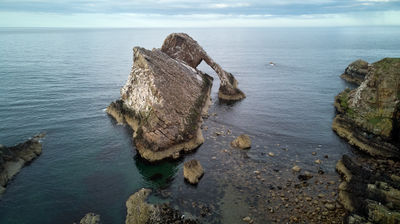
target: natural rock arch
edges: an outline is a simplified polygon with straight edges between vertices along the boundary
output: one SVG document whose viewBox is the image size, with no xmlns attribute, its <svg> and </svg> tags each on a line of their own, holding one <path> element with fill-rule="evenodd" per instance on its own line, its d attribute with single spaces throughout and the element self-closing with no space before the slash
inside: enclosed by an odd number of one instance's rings
<svg viewBox="0 0 400 224">
<path fill-rule="evenodd" d="M 201 62 L 203 60 L 216 72 L 219 77 L 220 81 L 220 86 L 218 95 L 220 99 L 227 100 L 240 100 L 246 97 L 244 93 L 239 89 L 237 87 L 238 83 L 232 74 L 222 69 L 222 67 L 212 59 L 200 45 L 192 38 L 188 35 L 184 33 L 172 33 L 165 39 L 161 49 L 166 54 L 175 59 L 180 60 L 184 62 L 195 69 Z"/>
</svg>

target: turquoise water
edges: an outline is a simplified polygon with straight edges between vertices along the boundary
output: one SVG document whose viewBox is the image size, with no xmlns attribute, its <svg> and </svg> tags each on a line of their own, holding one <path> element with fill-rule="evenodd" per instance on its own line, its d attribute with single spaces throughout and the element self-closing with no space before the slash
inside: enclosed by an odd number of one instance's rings
<svg viewBox="0 0 400 224">
<path fill-rule="evenodd" d="M 254 137 L 254 145 L 269 146 L 278 143 L 294 149 L 289 152 L 288 157 L 296 157 L 307 165 L 310 152 L 318 145 L 324 145 L 323 152 L 333 159 L 323 165 L 328 172 L 334 172 L 334 164 L 341 154 L 349 152 L 349 147 L 331 131 L 331 122 L 334 115 L 333 97 L 348 85 L 338 77 L 348 64 L 359 58 L 373 62 L 385 57 L 400 57 L 400 27 L 371 28 L 307 28 L 219 29 L 0 29 L 0 144 L 13 145 L 39 132 L 47 133 L 43 143 L 43 154 L 17 176 L 9 185 L 6 192 L 0 199 L 0 223 L 72 223 L 88 212 L 100 213 L 105 223 L 123 223 L 125 218 L 125 202 L 130 195 L 142 187 L 150 187 L 156 190 L 165 189 L 175 192 L 173 200 L 189 197 L 201 198 L 206 201 L 218 200 L 224 189 L 214 180 L 205 175 L 197 188 L 185 185 L 181 177 L 181 168 L 184 161 L 191 158 L 200 159 L 206 168 L 210 167 L 208 154 L 214 145 L 210 139 L 194 153 L 179 161 L 150 165 L 137 158 L 131 138 L 132 134 L 126 127 L 116 124 L 104 111 L 108 104 L 119 97 L 119 90 L 128 77 L 132 63 L 132 48 L 137 45 L 147 48 L 160 47 L 165 37 L 172 32 L 186 32 L 199 42 L 211 56 L 227 70 L 233 73 L 239 81 L 239 87 L 248 95 L 244 101 L 231 105 L 220 104 L 217 99 L 218 81 L 215 74 L 202 63 L 200 68 L 215 77 L 212 93 L 213 103 L 210 112 L 219 114 L 205 121 L 208 126 L 225 125 L 236 133 L 245 132 Z M 269 162 L 267 158 L 261 156 L 261 148 L 255 147 L 249 154 L 251 159 Z M 274 159 L 277 166 L 287 166 L 287 157 Z M 271 60 L 277 66 L 270 66 Z"/>
</svg>

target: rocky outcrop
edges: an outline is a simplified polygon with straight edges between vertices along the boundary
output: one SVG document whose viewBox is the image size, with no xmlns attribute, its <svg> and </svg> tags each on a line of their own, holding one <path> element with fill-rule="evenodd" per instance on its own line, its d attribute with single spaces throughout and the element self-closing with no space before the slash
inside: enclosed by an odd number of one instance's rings
<svg viewBox="0 0 400 224">
<path fill-rule="evenodd" d="M 195 160 L 191 160 L 186 162 L 185 161 L 183 171 L 184 177 L 189 183 L 193 184 L 197 184 L 202 176 L 204 175 L 204 170 L 199 161 Z"/>
<path fill-rule="evenodd" d="M 352 90 L 346 89 L 335 97 L 335 106 L 338 113 L 333 122 L 332 129 L 340 136 L 346 139 L 349 143 L 374 156 L 379 156 L 393 158 L 400 158 L 400 152 L 398 147 L 400 128 L 399 124 L 400 114 L 400 58 L 386 58 L 370 65 L 365 79 L 358 88 Z"/>
<path fill-rule="evenodd" d="M 127 123 L 134 131 L 134 140 L 137 150 L 142 157 L 148 161 L 153 162 L 168 158 L 179 158 L 181 151 L 189 151 L 196 148 L 204 142 L 204 139 L 200 128 L 203 115 L 207 114 L 208 107 L 210 103 L 210 92 L 212 84 L 212 78 L 206 74 L 198 70 L 193 68 L 182 62 L 172 58 L 158 49 L 148 50 L 138 47 L 134 47 L 134 60 L 131 73 L 126 83 L 121 90 L 121 99 L 114 102 L 107 108 L 107 112 L 115 118 L 119 123 Z"/>
<path fill-rule="evenodd" d="M 341 160 L 337 163 L 336 170 L 342 177 L 343 181 L 339 187 L 338 201 L 342 204 L 344 208 L 350 212 L 347 222 L 352 223 L 400 223 L 400 177 L 398 176 L 399 164 L 392 161 L 375 161 L 373 165 L 369 164 L 362 165 L 352 159 L 348 156 L 344 155 Z"/>
<path fill-rule="evenodd" d="M 245 134 L 243 134 L 239 136 L 234 140 L 231 143 L 232 146 L 238 148 L 243 149 L 247 149 L 251 148 L 251 140 L 249 136 Z"/>
<path fill-rule="evenodd" d="M 232 101 L 235 100 L 240 100 L 245 98 L 245 94 L 237 87 L 238 83 L 232 74 L 222 69 L 222 67 L 212 59 L 200 45 L 193 39 L 188 35 L 184 33 L 171 33 L 165 40 L 162 46 L 161 50 L 173 58 L 184 62 L 193 68 L 195 68 L 204 60 L 217 74 L 219 76 L 220 82 L 219 94 L 218 95 L 220 99 Z"/>
<path fill-rule="evenodd" d="M 100 217 L 100 215 L 93 213 L 89 213 L 87 214 L 80 220 L 79 224 L 100 224 L 102 223 Z"/>
<path fill-rule="evenodd" d="M 134 194 L 130 196 L 126 203 L 127 210 L 127 214 L 125 223 L 128 224 L 167 224 L 171 223 L 182 224 L 195 224 L 199 221 L 190 219 L 185 219 L 183 215 L 179 211 L 172 208 L 167 204 L 157 204 L 155 205 L 147 203 L 146 201 L 152 190 L 143 188 Z"/>
<path fill-rule="evenodd" d="M 39 140 L 44 137 L 44 134 L 39 134 L 30 139 L 23 143 L 18 144 L 14 146 L 8 147 L 0 145 L 0 194 L 4 192 L 7 184 L 24 166 L 28 164 L 41 154 L 42 150 L 42 146 Z"/>
<path fill-rule="evenodd" d="M 343 79 L 351 83 L 353 83 L 359 85 L 364 81 L 366 74 L 367 76 L 369 66 L 368 62 L 367 62 L 360 59 L 353 62 L 346 68 L 344 73 L 341 76 Z"/>
</svg>

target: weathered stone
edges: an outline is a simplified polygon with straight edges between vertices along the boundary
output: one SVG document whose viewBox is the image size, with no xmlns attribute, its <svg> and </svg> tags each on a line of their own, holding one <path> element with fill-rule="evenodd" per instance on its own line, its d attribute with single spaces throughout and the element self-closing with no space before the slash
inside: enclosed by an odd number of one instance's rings
<svg viewBox="0 0 400 224">
<path fill-rule="evenodd" d="M 82 224 L 101 224 L 101 222 L 100 215 L 93 213 L 89 213 L 87 214 L 81 219 L 79 223 Z"/>
<path fill-rule="evenodd" d="M 125 222 L 127 224 L 167 224 L 171 223 L 182 224 L 196 224 L 199 222 L 197 220 L 189 219 L 185 219 L 181 212 L 172 208 L 167 204 L 157 204 L 155 205 L 147 203 L 146 201 L 152 190 L 143 188 L 131 196 L 130 196 L 126 203 L 127 210 L 127 214 Z"/>
<path fill-rule="evenodd" d="M 292 167 L 292 171 L 297 172 L 301 171 L 301 168 L 297 165 L 296 165 Z"/>
<path fill-rule="evenodd" d="M 364 81 L 366 74 L 367 76 L 369 66 L 368 62 L 367 62 L 360 59 L 353 62 L 346 68 L 344 73 L 341 76 L 343 79 L 351 83 L 353 83 L 359 85 Z"/>
<path fill-rule="evenodd" d="M 34 159 L 41 154 L 42 150 L 42 146 L 39 140 L 44 137 L 44 134 L 40 134 L 35 136 L 27 141 L 16 145 L 11 147 L 7 147 L 2 145 L 0 147 L 0 194 L 3 193 L 8 182 L 10 180 L 17 174 L 18 174 L 23 167 L 28 164 Z"/>
<path fill-rule="evenodd" d="M 392 142 L 398 142 L 399 138 L 400 122 L 399 124 L 400 114 L 400 58 L 386 58 L 370 65 L 365 79 L 358 88 L 351 90 L 347 89 L 335 97 L 335 104 L 338 114 L 333 122 L 332 128 L 338 135 L 346 139 L 349 143 L 374 156 L 378 156 L 400 158 L 400 149 Z"/>
<path fill-rule="evenodd" d="M 235 147 L 242 149 L 247 149 L 251 148 L 251 140 L 249 136 L 245 134 L 243 134 L 239 136 L 233 141 L 231 143 L 232 146 Z"/>
<path fill-rule="evenodd" d="M 196 184 L 198 183 L 200 178 L 204 175 L 204 171 L 203 168 L 200 163 L 196 160 L 191 160 L 186 162 L 185 161 L 183 171 L 184 177 L 188 182 L 192 184 Z"/>
<path fill-rule="evenodd" d="M 167 158 L 179 157 L 181 151 L 189 151 L 195 149 L 204 142 L 201 130 L 202 115 L 207 113 L 210 102 L 209 96 L 212 84 L 212 78 L 204 73 L 168 56 L 160 50 L 154 48 L 152 51 L 137 47 L 134 47 L 134 61 L 131 73 L 125 85 L 121 90 L 121 99 L 114 102 L 107 108 L 107 112 L 111 115 L 119 122 L 126 122 L 134 131 L 134 141 L 139 154 L 145 159 L 152 162 L 161 160 Z"/>
<path fill-rule="evenodd" d="M 173 58 L 183 61 L 187 64 L 193 68 L 196 68 L 203 60 L 216 72 L 220 79 L 219 98 L 225 100 L 240 100 L 245 98 L 245 94 L 241 90 L 237 88 L 238 83 L 232 74 L 223 70 L 221 66 L 215 62 L 197 42 L 188 35 L 184 33 L 171 33 L 165 40 L 162 46 L 161 50 Z"/>
<path fill-rule="evenodd" d="M 338 200 L 343 206 L 347 210 L 351 213 L 348 219 L 349 223 L 365 223 L 368 221 L 372 223 L 398 223 L 400 216 L 399 210 L 400 208 L 400 183 L 397 179 L 390 178 L 394 175 L 387 175 L 376 170 L 363 165 L 356 162 L 345 154 L 336 166 L 337 171 L 341 174 L 344 181 L 340 184 L 338 189 L 339 191 Z M 364 222 L 361 220 L 367 220 Z"/>
</svg>

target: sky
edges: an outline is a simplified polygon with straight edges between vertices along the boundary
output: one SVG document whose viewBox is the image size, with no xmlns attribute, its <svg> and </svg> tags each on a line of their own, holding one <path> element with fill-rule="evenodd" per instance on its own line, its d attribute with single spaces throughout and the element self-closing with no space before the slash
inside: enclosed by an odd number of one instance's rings
<svg viewBox="0 0 400 224">
<path fill-rule="evenodd" d="M 224 0 L 220 1 L 206 0 L 0 0 L 0 27 L 136 27 L 314 27 L 359 26 L 400 26 L 400 0 L 247 0 Z"/>
</svg>

